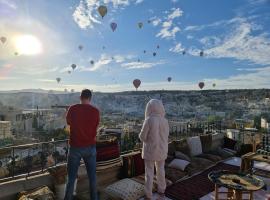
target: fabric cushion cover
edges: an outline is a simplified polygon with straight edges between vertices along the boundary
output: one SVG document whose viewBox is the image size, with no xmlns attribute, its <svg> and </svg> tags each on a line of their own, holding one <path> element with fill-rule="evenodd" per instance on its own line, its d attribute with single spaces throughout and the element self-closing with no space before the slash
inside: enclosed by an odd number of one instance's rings
<svg viewBox="0 0 270 200">
<path fill-rule="evenodd" d="M 178 159 L 174 159 L 168 166 L 172 168 L 174 168 L 184 171 L 187 166 L 188 164 L 189 166 L 190 162 L 185 160 Z"/>
<path fill-rule="evenodd" d="M 144 185 L 137 182 L 131 179 L 125 178 L 127 179 L 123 179 L 112 184 L 105 188 L 105 192 L 114 199 L 136 200 L 144 196 Z"/>
<path fill-rule="evenodd" d="M 189 158 L 190 157 L 185 154 L 179 151 L 176 151 L 175 154 L 175 158 L 188 161 L 190 162 L 192 160 Z"/>
<path fill-rule="evenodd" d="M 233 150 L 235 150 L 235 146 L 237 142 L 237 141 L 234 140 L 227 137 L 224 137 L 224 143 L 223 147 L 226 148 Z"/>
<path fill-rule="evenodd" d="M 190 152 L 191 156 L 194 156 L 202 154 L 202 147 L 201 143 L 200 138 L 199 136 L 194 136 L 196 137 L 191 137 L 187 138 L 187 142 L 190 149 Z"/>
<path fill-rule="evenodd" d="M 207 134 L 205 135 L 201 135 L 200 138 L 202 146 L 202 152 L 205 153 L 209 152 L 211 150 L 212 140 L 212 136 L 211 134 Z"/>
</svg>

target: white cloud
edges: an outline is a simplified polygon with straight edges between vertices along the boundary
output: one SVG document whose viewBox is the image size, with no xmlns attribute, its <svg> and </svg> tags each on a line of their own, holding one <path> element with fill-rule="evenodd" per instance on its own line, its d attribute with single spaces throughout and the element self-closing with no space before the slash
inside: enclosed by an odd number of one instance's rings
<svg viewBox="0 0 270 200">
<path fill-rule="evenodd" d="M 57 81 L 53 79 L 35 79 L 40 82 L 50 83 L 54 83 Z"/>
<path fill-rule="evenodd" d="M 204 51 L 208 57 L 219 58 L 234 58 L 238 60 L 245 60 L 249 61 L 253 63 L 264 65 L 270 64 L 270 58 L 269 54 L 270 50 L 270 39 L 268 38 L 266 33 L 262 33 L 257 35 L 253 35 L 252 32 L 257 26 L 247 22 L 238 23 L 233 27 L 233 31 L 228 35 L 223 38 L 217 38 L 218 44 L 211 47 Z M 207 39 L 203 40 L 207 42 Z"/>
<path fill-rule="evenodd" d="M 136 0 L 135 4 L 139 4 L 143 2 L 145 0 Z"/>
<path fill-rule="evenodd" d="M 0 0 L 0 6 L 1 4 L 5 6 L 6 6 L 11 9 L 16 10 L 17 8 L 17 6 L 14 1 L 10 0 Z"/>
<path fill-rule="evenodd" d="M 182 16 L 183 15 L 183 11 L 179 8 L 174 8 L 171 13 L 166 16 L 165 19 L 162 24 L 161 30 L 156 34 L 156 38 L 157 37 L 168 39 L 174 39 L 176 35 L 181 29 L 177 26 L 173 24 L 173 20 L 175 20 L 177 18 Z M 153 24 L 157 26 L 161 21 L 162 20 L 160 20 L 156 22 L 158 23 Z"/>
<path fill-rule="evenodd" d="M 79 4 L 75 9 L 73 14 L 73 18 L 80 28 L 85 29 L 89 28 L 93 28 L 95 24 L 99 24 L 101 23 L 99 15 L 96 15 L 96 12 L 101 1 L 97 0 L 80 0 Z M 144 1 L 142 0 L 103 0 L 104 4 L 109 8 L 110 3 L 114 9 L 118 9 L 118 8 L 122 9 L 127 6 L 131 3 L 138 4 Z M 110 10 L 113 11 L 115 10 Z"/>
<path fill-rule="evenodd" d="M 158 65 L 164 64 L 164 62 L 162 61 L 158 61 L 160 62 L 130 62 L 121 64 L 122 67 L 129 69 L 136 69 L 151 68 Z"/>
<path fill-rule="evenodd" d="M 179 9 L 181 8 L 178 8 L 174 10 L 173 11 L 169 16 L 168 14 L 168 19 L 174 19 L 183 15 L 183 11 L 181 10 Z"/>
<path fill-rule="evenodd" d="M 152 24 L 155 26 L 157 26 L 163 21 L 159 18 L 156 18 L 152 20 Z"/>
<path fill-rule="evenodd" d="M 195 37 L 191 35 L 187 35 L 187 37 L 186 35 L 187 39 L 193 39 Z"/>
<path fill-rule="evenodd" d="M 97 0 L 89 0 L 87 1 L 81 0 L 79 4 L 76 8 L 73 14 L 73 18 L 80 28 L 85 29 L 89 27 L 92 28 L 94 23 L 100 23 L 100 21 L 94 16 L 93 15 L 93 10 L 97 8 L 98 2 Z"/>
<path fill-rule="evenodd" d="M 173 47 L 169 49 L 170 52 L 179 53 L 181 53 L 185 50 L 181 43 L 180 42 L 178 43 Z"/>
<path fill-rule="evenodd" d="M 101 68 L 102 67 L 107 65 L 112 62 L 112 58 L 109 56 L 105 54 L 102 54 L 99 60 L 94 63 L 93 67 L 79 67 L 80 71 L 95 71 Z"/>
</svg>

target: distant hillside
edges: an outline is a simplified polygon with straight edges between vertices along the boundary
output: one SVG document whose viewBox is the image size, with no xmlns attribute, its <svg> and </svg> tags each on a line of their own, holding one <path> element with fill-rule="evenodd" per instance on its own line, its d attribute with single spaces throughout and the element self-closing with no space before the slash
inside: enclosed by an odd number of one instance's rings
<svg viewBox="0 0 270 200">
<path fill-rule="evenodd" d="M 178 112 L 192 113 L 200 111 L 201 112 L 208 112 L 212 111 L 221 112 L 242 112 L 251 109 L 251 103 L 257 103 L 258 105 L 264 102 L 266 98 L 270 98 L 270 89 L 257 89 L 255 90 L 213 90 L 191 91 L 139 91 L 112 93 L 99 93 L 101 92 L 94 93 L 93 99 L 93 103 L 104 112 L 117 112 L 143 115 L 145 106 L 149 99 L 154 98 L 162 99 L 165 105 L 167 111 L 168 111 L 172 114 Z M 11 92 L 0 92 L 0 105 L 10 106 L 18 108 L 35 108 L 39 105 L 39 108 L 49 108 L 53 105 L 70 105 L 79 102 L 79 93 L 60 93 L 40 91 L 35 92 L 21 91 L 15 91 Z"/>
</svg>

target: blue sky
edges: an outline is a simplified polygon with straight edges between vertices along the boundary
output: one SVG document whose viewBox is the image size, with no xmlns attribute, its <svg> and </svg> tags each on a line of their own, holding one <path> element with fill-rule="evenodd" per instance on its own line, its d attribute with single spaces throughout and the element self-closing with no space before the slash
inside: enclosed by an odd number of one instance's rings
<svg viewBox="0 0 270 200">
<path fill-rule="evenodd" d="M 134 90 L 132 82 L 136 77 L 142 81 L 140 90 L 154 90 L 158 89 L 179 90 L 199 89 L 197 85 L 201 81 L 205 81 L 205 89 L 213 89 L 212 84 L 216 83 L 216 89 L 251 88 L 269 88 L 270 84 L 270 0 L 206 0 L 202 1 L 196 0 L 106 0 L 102 1 L 92 0 L 34 0 L 0 0 L 0 37 L 8 38 L 5 43 L 0 43 L 0 90 L 8 90 L 32 88 L 37 88 L 58 90 L 71 89 L 79 90 L 83 88 L 89 88 L 95 91 L 115 91 Z M 31 39 L 29 46 L 23 43 L 18 50 L 18 39 L 26 35 L 30 35 L 38 41 L 40 51 L 33 55 L 26 55 L 26 51 L 31 47 L 33 51 L 37 51 L 35 44 Z M 108 9 L 107 15 L 102 19 L 96 9 L 101 5 L 106 5 Z M 109 26 L 112 21 L 118 24 L 117 29 L 114 33 Z M 70 66 L 73 62 L 78 67 L 73 71 Z M 137 24 L 143 21 L 143 26 L 140 30 Z M 199 56 L 200 51 L 204 51 L 204 57 Z M 56 82 L 57 77 L 61 77 L 61 83 Z M 167 77 L 172 77 L 172 82 L 167 82 Z M 83 46 L 82 50 L 77 49 L 79 45 Z M 13 55 L 16 51 L 19 55 Z M 71 70 L 71 75 L 67 72 Z M 184 56 L 183 51 L 187 52 Z M 153 56 L 154 51 L 157 55 Z M 89 63 L 93 60 L 94 64 Z"/>
</svg>

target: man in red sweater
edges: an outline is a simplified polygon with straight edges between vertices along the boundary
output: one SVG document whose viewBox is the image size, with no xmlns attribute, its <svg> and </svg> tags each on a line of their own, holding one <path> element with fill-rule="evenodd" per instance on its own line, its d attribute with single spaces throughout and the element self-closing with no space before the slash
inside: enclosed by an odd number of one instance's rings
<svg viewBox="0 0 270 200">
<path fill-rule="evenodd" d="M 64 200 L 71 200 L 73 197 L 74 184 L 77 176 L 78 169 L 80 165 L 80 160 L 83 159 L 85 164 L 89 180 L 90 194 L 91 200 L 97 200 L 96 175 L 96 136 L 100 118 L 99 110 L 90 104 L 92 95 L 91 91 L 87 89 L 82 90 L 80 98 L 81 102 L 80 104 L 76 104 L 71 106 L 68 111 L 66 117 L 67 124 L 70 126 L 70 146 L 68 156 L 67 170 L 68 172 L 68 180 L 66 185 L 65 196 Z"/>
</svg>

